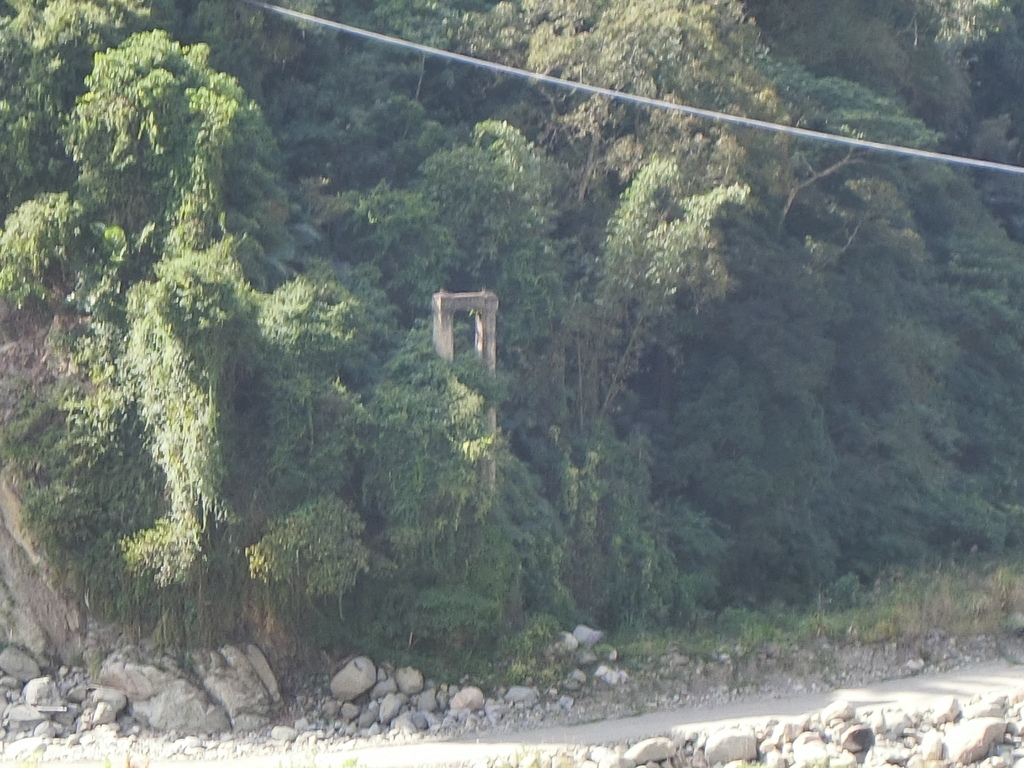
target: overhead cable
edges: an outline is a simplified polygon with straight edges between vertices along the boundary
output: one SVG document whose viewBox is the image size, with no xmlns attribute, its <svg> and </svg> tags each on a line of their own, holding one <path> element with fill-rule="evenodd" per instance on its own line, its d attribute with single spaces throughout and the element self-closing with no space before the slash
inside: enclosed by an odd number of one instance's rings
<svg viewBox="0 0 1024 768">
<path fill-rule="evenodd" d="M 241 0 L 249 5 L 283 16 L 395 47 L 515 77 L 652 108 L 679 113 L 708 120 L 773 132 L 821 142 L 968 167 L 1020 175 L 1024 175 L 1024 167 L 834 134 L 721 112 L 633 94 L 531 71 L 421 44 L 315 16 L 258 0 Z"/>
</svg>

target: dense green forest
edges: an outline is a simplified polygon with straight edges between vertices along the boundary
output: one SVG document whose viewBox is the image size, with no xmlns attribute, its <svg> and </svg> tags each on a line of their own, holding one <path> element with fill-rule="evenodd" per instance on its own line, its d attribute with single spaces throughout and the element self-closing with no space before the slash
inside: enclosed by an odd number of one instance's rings
<svg viewBox="0 0 1024 768">
<path fill-rule="evenodd" d="M 7 303 L 4 338 L 61 361 L 60 376 L 24 381 L 4 408 L 1 457 L 23 496 L 25 520 L 69 592 L 101 615 L 168 642 L 203 642 L 242 633 L 361 648 L 474 648 L 535 622 L 585 620 L 606 627 L 685 626 L 722 607 L 800 602 L 890 567 L 1020 548 L 1024 527 L 1024 178 L 816 143 L 585 95 L 368 42 L 227 0 L 0 0 L 0 292 Z M 446 49 L 631 93 L 823 131 L 1018 164 L 1024 115 L 1024 0 L 290 0 L 293 9 Z M 473 357 L 470 317 L 460 327 L 452 364 L 434 354 L 429 327 L 431 294 L 487 288 L 500 296 L 497 378 Z M 497 467 L 493 486 L 480 463 Z"/>
</svg>

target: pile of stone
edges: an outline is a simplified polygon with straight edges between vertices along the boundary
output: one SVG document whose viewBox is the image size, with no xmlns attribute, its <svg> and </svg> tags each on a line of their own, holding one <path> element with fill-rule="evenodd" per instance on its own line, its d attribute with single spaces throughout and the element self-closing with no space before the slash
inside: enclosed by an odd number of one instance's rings
<svg viewBox="0 0 1024 768">
<path fill-rule="evenodd" d="M 363 655 L 345 661 L 329 681 L 329 695 L 299 694 L 286 706 L 275 676 L 265 656 L 256 645 L 226 646 L 214 651 L 192 652 L 184 669 L 176 657 L 147 655 L 134 646 L 125 646 L 107 656 L 88 674 L 83 667 L 59 667 L 44 674 L 33 656 L 11 645 L 0 652 L 0 694 L 6 699 L 0 729 L 5 755 L 107 746 L 139 739 L 172 745 L 174 754 L 226 745 L 245 754 L 269 744 L 313 745 L 363 739 L 415 739 L 421 734 L 441 736 L 518 721 L 540 720 L 552 712 L 568 712 L 576 703 L 570 694 L 592 679 L 615 685 L 629 678 L 613 665 L 617 654 L 603 647 L 600 659 L 595 650 L 605 639 L 602 632 L 581 625 L 572 633 L 563 633 L 551 647 L 551 655 L 574 667 L 558 691 L 517 684 L 487 696 L 477 686 L 444 684 L 428 679 L 417 669 L 377 663 Z M 591 664 L 590 676 L 581 668 Z"/>
<path fill-rule="evenodd" d="M 264 655 L 255 645 L 248 645 L 192 654 L 193 673 L 185 674 L 171 657 L 152 662 L 137 661 L 129 648 L 107 657 L 93 680 L 82 667 L 61 667 L 44 676 L 34 657 L 11 645 L 0 652 L 0 694 L 5 700 L 0 736 L 6 743 L 30 737 L 40 740 L 66 739 L 68 745 L 86 744 L 112 734 L 137 734 L 147 731 L 177 734 L 201 734 L 256 730 L 269 725 L 271 716 L 282 700 L 277 681 Z"/>
<path fill-rule="evenodd" d="M 1021 735 L 1024 721 L 1024 688 L 1011 694 L 990 694 L 963 705 L 954 697 L 939 698 L 927 709 L 916 711 L 893 708 L 857 709 L 847 701 L 837 701 L 822 711 L 782 720 L 772 718 L 759 726 L 736 725 L 710 730 L 676 729 L 672 737 L 654 737 L 633 745 L 601 746 L 571 754 L 573 764 L 585 768 L 715 768 L 720 766 L 763 765 L 769 768 L 890 768 L 938 768 L 979 765 L 983 768 L 1022 768 L 1024 759 Z"/>
</svg>

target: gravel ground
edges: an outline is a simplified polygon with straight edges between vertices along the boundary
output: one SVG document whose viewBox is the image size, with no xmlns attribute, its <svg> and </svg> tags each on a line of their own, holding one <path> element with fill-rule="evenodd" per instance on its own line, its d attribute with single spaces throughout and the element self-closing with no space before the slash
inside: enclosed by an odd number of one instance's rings
<svg viewBox="0 0 1024 768">
<path fill-rule="evenodd" d="M 290 725 L 302 717 L 311 725 L 293 742 L 273 741 L 267 733 L 206 738 L 141 733 L 124 736 L 109 728 L 97 728 L 74 747 L 62 739 L 38 740 L 24 739 L 5 745 L 0 766 L 60 763 L 64 765 L 166 766 L 190 763 L 231 768 L 275 768 L 352 765 L 389 768 L 423 765 L 508 765 L 532 745 L 569 745 L 627 743 L 668 731 L 677 724 L 794 714 L 823 706 L 843 688 L 865 702 L 900 690 L 908 694 L 955 692 L 967 697 L 991 687 L 1024 686 L 1024 668 L 1016 668 L 1018 658 L 1024 661 L 1024 640 L 1014 635 L 954 639 L 935 633 L 919 642 L 835 645 L 825 642 L 782 648 L 770 644 L 743 656 L 721 653 L 712 659 L 694 659 L 672 651 L 658 657 L 613 664 L 629 673 L 629 679 L 613 686 L 592 678 L 577 691 L 558 687 L 542 692 L 541 702 L 529 709 L 510 708 L 499 717 L 450 718 L 433 732 L 412 737 L 384 734 L 368 739 L 341 739 L 318 715 L 323 696 L 314 690 L 296 698 L 279 722 Z M 557 702 L 568 694 L 574 699 L 571 708 Z M 488 692 L 497 699 L 502 691 Z"/>
</svg>

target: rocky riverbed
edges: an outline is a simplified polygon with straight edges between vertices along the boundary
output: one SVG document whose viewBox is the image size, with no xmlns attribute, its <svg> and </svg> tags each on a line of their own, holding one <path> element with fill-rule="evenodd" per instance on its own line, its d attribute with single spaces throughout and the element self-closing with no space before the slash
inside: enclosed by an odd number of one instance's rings
<svg viewBox="0 0 1024 768">
<path fill-rule="evenodd" d="M 189 656 L 187 668 L 177 659 L 147 654 L 137 647 L 123 646 L 105 655 L 99 666 L 43 668 L 30 656 L 11 646 L 0 653 L 0 692 L 8 701 L 3 716 L 3 761 L 100 761 L 130 755 L 136 764 L 172 760 L 230 760 L 279 757 L 312 762 L 317 755 L 380 746 L 445 740 L 508 737 L 537 728 L 580 723 L 681 707 L 711 707 L 747 699 L 767 700 L 955 668 L 993 658 L 1024 659 L 1024 644 L 1018 636 L 952 638 L 935 631 L 919 642 L 874 644 L 821 642 L 783 648 L 769 643 L 751 652 L 724 649 L 701 659 L 670 649 L 652 658 L 623 659 L 584 627 L 553 640 L 552 651 L 569 671 L 558 684 L 540 689 L 526 681 L 507 688 L 484 690 L 465 679 L 458 684 L 427 679 L 418 671 L 356 656 L 296 693 L 284 694 L 265 656 L 254 645 L 232 646 Z M 592 763 L 598 768 L 629 768 L 638 764 L 711 765 L 739 760 L 782 768 L 811 764 L 879 764 L 928 768 L 937 761 L 963 763 L 994 760 L 984 768 L 1024 768 L 1020 737 L 1022 695 L 991 700 L 948 702 L 942 712 L 858 712 L 851 707 L 729 732 L 729 738 L 698 729 L 651 742 L 641 753 L 630 743 L 596 743 L 528 758 L 566 766 Z M 982 747 L 966 745 L 976 735 Z"/>
</svg>

